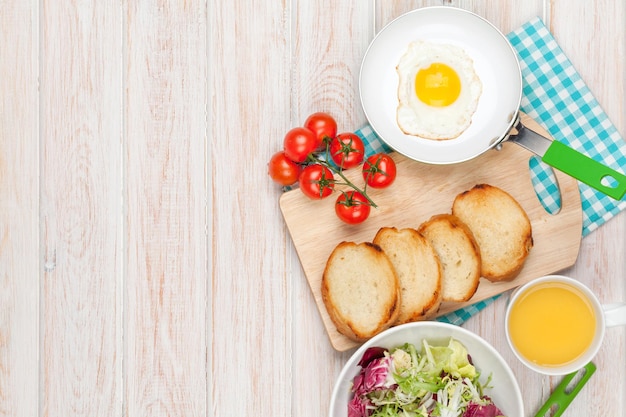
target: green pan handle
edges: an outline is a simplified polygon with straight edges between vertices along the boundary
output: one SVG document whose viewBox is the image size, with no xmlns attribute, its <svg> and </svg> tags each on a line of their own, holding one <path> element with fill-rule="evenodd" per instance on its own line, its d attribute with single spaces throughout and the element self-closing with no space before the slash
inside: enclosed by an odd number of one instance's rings
<svg viewBox="0 0 626 417">
<path fill-rule="evenodd" d="M 620 173 L 592 159 L 560 142 L 555 140 L 548 148 L 543 156 L 542 161 L 555 168 L 579 180 L 593 188 L 617 200 L 621 200 L 626 192 L 626 175 Z M 601 183 L 604 178 L 607 183 L 616 186 L 608 186 Z"/>
<path fill-rule="evenodd" d="M 585 367 L 580 370 L 576 371 L 565 376 L 560 384 L 556 388 L 547 401 L 535 415 L 535 417 L 543 417 L 547 416 L 554 417 L 559 417 L 571 403 L 596 370 L 596 366 L 590 361 Z M 575 386 L 570 389 L 567 388 L 571 382 L 580 372 L 584 372 L 580 380 L 576 382 Z M 555 412 L 552 414 L 547 414 L 551 411 Z"/>
</svg>

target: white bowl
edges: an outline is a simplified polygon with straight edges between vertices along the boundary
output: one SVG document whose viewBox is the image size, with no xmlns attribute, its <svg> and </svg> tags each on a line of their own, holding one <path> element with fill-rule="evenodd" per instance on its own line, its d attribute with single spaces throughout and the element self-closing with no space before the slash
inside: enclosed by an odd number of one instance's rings
<svg viewBox="0 0 626 417">
<path fill-rule="evenodd" d="M 507 417 L 524 417 L 524 408 L 520 388 L 510 368 L 498 352 L 482 338 L 464 328 L 446 323 L 430 321 L 424 321 L 405 324 L 393 327 L 375 336 L 362 345 L 350 358 L 340 373 L 333 390 L 329 411 L 329 417 L 345 417 L 348 413 L 348 403 L 352 397 L 351 388 L 353 378 L 357 375 L 360 370 L 358 363 L 366 350 L 371 347 L 381 347 L 389 349 L 408 343 L 420 346 L 424 338 L 431 344 L 446 344 L 451 337 L 459 341 L 466 347 L 474 365 L 481 372 L 481 381 L 485 381 L 488 375 L 492 375 L 490 386 L 485 392 Z"/>
</svg>

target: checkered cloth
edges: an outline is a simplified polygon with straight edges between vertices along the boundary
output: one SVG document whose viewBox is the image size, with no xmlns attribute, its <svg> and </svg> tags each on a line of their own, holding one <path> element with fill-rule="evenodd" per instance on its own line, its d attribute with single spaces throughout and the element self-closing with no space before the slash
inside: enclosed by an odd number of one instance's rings
<svg viewBox="0 0 626 417">
<path fill-rule="evenodd" d="M 521 109 L 548 130 L 555 140 L 561 141 L 570 147 L 620 172 L 626 167 L 626 144 L 544 24 L 539 18 L 535 18 L 507 36 L 518 55 L 523 77 L 523 94 Z M 617 201 L 584 184 L 579 182 L 583 213 L 583 237 L 595 230 L 626 207 L 626 200 Z M 533 183 L 544 207 L 551 213 L 560 209 L 560 196 L 553 171 L 536 157 L 531 159 L 530 167 Z M 461 324 L 495 300 L 497 296 L 442 316 L 438 320 L 455 324 Z M 389 147 L 382 142 L 369 125 L 355 132 L 364 139 L 367 154 L 391 151 Z"/>
</svg>

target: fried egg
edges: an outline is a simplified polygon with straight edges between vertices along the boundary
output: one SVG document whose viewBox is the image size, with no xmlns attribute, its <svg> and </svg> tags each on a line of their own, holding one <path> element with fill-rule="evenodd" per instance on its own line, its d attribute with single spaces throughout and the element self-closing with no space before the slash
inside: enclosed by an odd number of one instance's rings
<svg viewBox="0 0 626 417">
<path fill-rule="evenodd" d="M 420 41 L 415 41 L 410 44 L 398 63 L 396 68 L 399 78 L 398 93 L 397 122 L 400 129 L 406 134 L 434 140 L 445 140 L 457 138 L 470 126 L 473 114 L 475 113 L 482 90 L 482 84 L 474 69 L 473 60 L 462 48 L 452 45 Z"/>
</svg>

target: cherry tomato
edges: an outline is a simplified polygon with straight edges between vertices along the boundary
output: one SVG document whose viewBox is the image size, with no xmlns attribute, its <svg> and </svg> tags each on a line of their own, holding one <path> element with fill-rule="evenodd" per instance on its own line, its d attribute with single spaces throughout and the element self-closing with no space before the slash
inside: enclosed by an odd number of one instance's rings
<svg viewBox="0 0 626 417">
<path fill-rule="evenodd" d="M 388 155 L 384 153 L 380 153 L 368 157 L 362 168 L 363 177 L 368 185 L 374 188 L 384 188 L 389 186 L 395 181 L 396 175 L 396 165 L 393 159 Z"/>
<path fill-rule="evenodd" d="M 333 172 L 328 168 L 320 164 L 312 164 L 304 168 L 300 174 L 299 181 L 301 191 L 308 197 L 312 199 L 321 199 L 329 196 L 333 192 L 335 184 Z"/>
<path fill-rule="evenodd" d="M 293 161 L 299 163 L 305 162 L 310 153 L 316 150 L 317 146 L 317 139 L 314 133 L 309 129 L 302 127 L 296 127 L 287 132 L 284 139 L 284 152 L 287 157 Z"/>
<path fill-rule="evenodd" d="M 320 148 L 324 146 L 324 140 L 329 140 L 335 137 L 337 130 L 337 124 L 333 117 L 327 113 L 321 112 L 311 114 L 305 121 L 304 127 L 312 131 L 316 136 L 318 143 L 317 147 Z"/>
<path fill-rule="evenodd" d="M 343 169 L 348 169 L 360 165 L 364 158 L 365 150 L 363 142 L 359 136 L 353 133 L 341 133 L 331 140 L 329 148 L 330 155 L 332 159 L 337 165 Z"/>
<path fill-rule="evenodd" d="M 294 162 L 286 156 L 284 152 L 276 152 L 271 158 L 268 164 L 268 173 L 272 180 L 281 185 L 288 186 L 297 182 L 300 171 L 300 167 Z"/>
<path fill-rule="evenodd" d="M 348 224 L 359 224 L 366 220 L 369 216 L 371 209 L 370 203 L 367 200 L 360 192 L 354 191 L 348 191 L 350 192 L 342 193 L 337 199 L 335 206 L 335 212 L 339 219 Z"/>
</svg>

